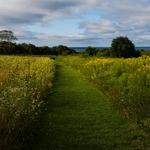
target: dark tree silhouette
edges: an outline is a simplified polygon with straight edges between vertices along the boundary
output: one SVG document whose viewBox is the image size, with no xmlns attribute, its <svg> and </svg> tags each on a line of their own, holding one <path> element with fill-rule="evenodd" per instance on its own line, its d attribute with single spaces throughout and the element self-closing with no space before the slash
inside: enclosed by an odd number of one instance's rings
<svg viewBox="0 0 150 150">
<path fill-rule="evenodd" d="M 97 54 L 98 50 L 96 48 L 92 47 L 87 47 L 85 51 L 89 56 L 93 56 Z"/>
<path fill-rule="evenodd" d="M 131 40 L 130 40 L 126 37 L 118 37 L 114 39 L 113 39 L 111 47 L 112 53 L 113 56 L 116 57 L 122 57 L 126 58 L 131 57 L 135 57 L 136 53 L 135 47 Z"/>
</svg>

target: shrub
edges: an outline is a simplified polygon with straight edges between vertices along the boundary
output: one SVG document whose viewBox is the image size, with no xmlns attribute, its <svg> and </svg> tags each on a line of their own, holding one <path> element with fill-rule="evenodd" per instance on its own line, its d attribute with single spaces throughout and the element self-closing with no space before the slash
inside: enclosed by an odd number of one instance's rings
<svg viewBox="0 0 150 150">
<path fill-rule="evenodd" d="M 87 47 L 85 51 L 89 56 L 93 56 L 97 54 L 98 50 L 96 48 L 92 47 Z"/>
<path fill-rule="evenodd" d="M 112 55 L 112 56 L 117 57 L 122 57 L 126 58 L 131 57 L 135 57 L 135 53 L 136 53 L 135 47 L 131 40 L 130 40 L 126 37 L 118 37 L 114 39 L 113 40 L 111 45 Z"/>
<path fill-rule="evenodd" d="M 111 50 L 108 48 L 104 48 L 99 50 L 98 51 L 96 55 L 96 56 L 101 57 L 110 57 L 111 55 Z"/>
</svg>

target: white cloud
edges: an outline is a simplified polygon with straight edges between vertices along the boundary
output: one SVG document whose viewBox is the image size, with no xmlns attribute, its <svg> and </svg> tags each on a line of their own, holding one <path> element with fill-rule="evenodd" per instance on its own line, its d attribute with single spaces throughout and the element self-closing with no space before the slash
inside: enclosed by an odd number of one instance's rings
<svg viewBox="0 0 150 150">
<path fill-rule="evenodd" d="M 116 30 L 113 24 L 110 20 L 105 20 L 107 19 L 103 20 L 105 19 L 94 22 L 85 22 L 81 23 L 80 27 L 84 29 L 85 29 L 85 33 L 90 33 L 94 34 L 92 33 L 97 34 L 97 33 L 102 34 L 112 33 L 116 32 Z"/>
<path fill-rule="evenodd" d="M 64 0 L 29 0 L 31 1 L 23 0 L 0 0 L 0 29 L 10 29 L 14 30 L 21 39 L 21 40 L 25 39 L 26 40 L 28 39 L 32 41 L 41 40 L 48 43 L 50 40 L 67 43 L 74 43 L 81 44 L 82 42 L 87 45 L 92 43 L 96 44 L 101 38 L 104 42 L 102 43 L 110 44 L 111 40 L 114 36 L 125 35 L 130 37 L 136 44 L 141 43 L 149 44 L 150 32 L 150 27 L 149 23 L 150 19 L 150 0 L 115 0 L 114 1 L 110 0 Z M 27 28 L 32 24 L 45 24 L 50 21 L 59 19 L 60 18 L 72 18 L 77 15 L 84 15 L 85 11 L 87 14 L 91 11 L 95 11 L 100 18 L 96 20 L 90 19 L 91 20 L 81 21 L 79 27 L 82 33 L 77 33 L 76 32 L 77 36 L 57 35 L 45 35 L 45 33 L 33 32 Z M 104 15 L 100 13 L 106 14 Z"/>
</svg>

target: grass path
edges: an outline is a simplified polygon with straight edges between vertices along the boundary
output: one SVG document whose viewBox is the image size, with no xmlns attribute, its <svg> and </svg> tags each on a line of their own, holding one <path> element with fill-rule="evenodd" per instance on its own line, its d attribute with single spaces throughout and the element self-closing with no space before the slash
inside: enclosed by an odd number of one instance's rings
<svg viewBox="0 0 150 150">
<path fill-rule="evenodd" d="M 127 123 L 122 119 L 112 110 L 108 101 L 106 97 L 95 87 L 92 84 L 85 80 L 81 74 L 73 69 L 62 64 L 58 65 L 57 72 L 57 77 L 50 97 L 49 98 L 48 110 L 41 120 L 40 127 L 39 131 L 37 136 L 38 138 L 35 145 L 33 149 L 38 150 L 73 150 L 71 149 L 80 150 L 106 150 L 112 150 L 117 149 L 124 150 L 131 149 L 127 143 L 127 138 L 130 138 L 130 131 L 128 130 Z"/>
</svg>

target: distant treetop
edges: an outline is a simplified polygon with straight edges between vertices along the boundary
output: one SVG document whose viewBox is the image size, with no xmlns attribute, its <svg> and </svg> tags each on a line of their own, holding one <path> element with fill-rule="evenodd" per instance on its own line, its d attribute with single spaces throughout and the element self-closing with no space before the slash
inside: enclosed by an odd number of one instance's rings
<svg viewBox="0 0 150 150">
<path fill-rule="evenodd" d="M 113 40 L 111 45 L 112 55 L 115 57 L 125 57 L 123 58 L 133 57 L 137 54 L 136 53 L 135 47 L 131 40 L 128 39 L 128 37 L 124 37 L 120 36 L 121 37 L 118 37 L 114 39 Z"/>
<path fill-rule="evenodd" d="M 17 38 L 12 31 L 8 30 L 3 30 L 1 31 L 0 32 L 0 41 L 3 42 L 1 41 L 11 42 L 15 40 L 17 40 Z"/>
</svg>

